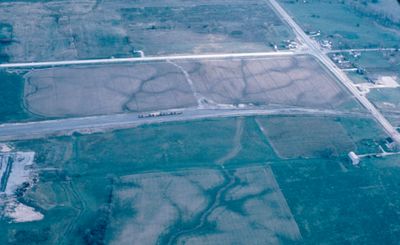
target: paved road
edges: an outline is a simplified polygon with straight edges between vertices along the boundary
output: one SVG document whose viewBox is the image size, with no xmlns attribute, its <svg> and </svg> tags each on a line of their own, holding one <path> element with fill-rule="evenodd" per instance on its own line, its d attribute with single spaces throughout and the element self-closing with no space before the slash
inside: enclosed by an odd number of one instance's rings
<svg viewBox="0 0 400 245">
<path fill-rule="evenodd" d="M 360 94 L 360 91 L 356 88 L 352 82 L 342 70 L 336 66 L 336 65 L 322 50 L 317 42 L 309 37 L 302 29 L 289 15 L 279 4 L 276 0 L 269 0 L 272 6 L 276 11 L 288 24 L 293 30 L 297 36 L 300 41 L 308 47 L 311 55 L 313 55 L 323 63 L 355 97 L 373 116 L 383 127 L 386 131 L 393 139 L 395 141 L 400 145 L 400 134 L 388 121 L 379 111 L 367 98 Z"/>
<path fill-rule="evenodd" d="M 189 55 L 162 56 L 154 57 L 149 56 L 145 57 L 121 58 L 100 59 L 80 60 L 55 61 L 41 62 L 14 63 L 8 63 L 0 64 L 0 68 L 8 68 L 41 67 L 58 66 L 71 65 L 94 64 L 104 64 L 117 63 L 134 62 L 157 61 L 173 60 L 198 59 L 232 58 L 255 57 L 286 56 L 290 56 L 300 54 L 304 54 L 299 51 L 274 51 L 272 52 L 265 52 L 243 53 L 233 53 L 211 54 Z"/>
<path fill-rule="evenodd" d="M 157 117 L 145 118 L 138 118 L 139 113 L 130 113 L 88 117 L 63 119 L 23 123 L 13 123 L 0 125 L 0 141 L 3 141 L 38 138 L 53 135 L 62 135 L 69 134 L 75 131 L 92 131 L 108 129 L 125 128 L 145 124 L 158 123 L 176 121 L 184 121 L 208 118 L 261 115 L 292 114 L 308 114 L 312 115 L 316 114 L 331 115 L 356 115 L 353 113 L 328 110 L 304 109 L 219 109 L 185 109 L 180 111 L 184 113 L 178 115 Z"/>
<path fill-rule="evenodd" d="M 349 52 L 367 52 L 384 51 L 396 51 L 399 49 L 393 48 L 362 48 L 358 49 L 348 49 L 330 50 L 325 50 L 325 53 L 332 53 Z"/>
</svg>

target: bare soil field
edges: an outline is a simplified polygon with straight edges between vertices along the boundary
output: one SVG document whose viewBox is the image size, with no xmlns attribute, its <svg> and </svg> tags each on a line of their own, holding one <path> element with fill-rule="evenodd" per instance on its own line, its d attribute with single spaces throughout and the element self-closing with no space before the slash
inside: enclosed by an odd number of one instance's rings
<svg viewBox="0 0 400 245">
<path fill-rule="evenodd" d="M 146 111 L 193 106 L 197 105 L 190 88 L 183 75 L 172 65 L 165 63 L 158 63 L 154 64 L 144 64 L 109 66 L 81 67 L 55 68 L 35 70 L 26 74 L 25 95 L 25 105 L 32 113 L 48 117 L 67 116 L 77 116 L 118 113 L 128 111 Z"/>
<path fill-rule="evenodd" d="M 360 108 L 353 98 L 312 58 L 307 56 L 293 57 L 264 58 L 254 59 L 232 59 L 141 63 L 107 66 L 84 66 L 62 67 L 32 70 L 25 74 L 24 105 L 31 113 L 46 117 L 82 116 L 128 112 L 136 112 L 193 107 L 217 108 L 227 106 L 231 108 L 237 106 L 246 107 L 265 106 L 300 107 L 324 109 L 347 109 L 356 110 Z"/>
<path fill-rule="evenodd" d="M 210 60 L 194 62 L 178 62 L 187 72 L 190 76 L 198 93 L 202 94 L 210 103 L 225 104 L 234 104 L 275 105 L 320 108 L 337 108 L 353 102 L 351 96 L 339 86 L 335 79 L 331 77 L 315 59 L 309 56 L 298 56 L 294 57 L 267 58 L 245 59 L 219 60 Z"/>
</svg>

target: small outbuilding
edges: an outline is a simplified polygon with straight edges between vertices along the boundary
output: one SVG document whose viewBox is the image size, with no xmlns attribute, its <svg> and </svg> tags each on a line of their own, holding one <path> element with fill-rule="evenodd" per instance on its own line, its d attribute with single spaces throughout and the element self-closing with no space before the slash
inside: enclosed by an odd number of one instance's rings
<svg viewBox="0 0 400 245">
<path fill-rule="evenodd" d="M 348 156 L 352 162 L 353 165 L 358 165 L 360 162 L 360 157 L 352 151 L 350 152 L 349 152 Z"/>
</svg>

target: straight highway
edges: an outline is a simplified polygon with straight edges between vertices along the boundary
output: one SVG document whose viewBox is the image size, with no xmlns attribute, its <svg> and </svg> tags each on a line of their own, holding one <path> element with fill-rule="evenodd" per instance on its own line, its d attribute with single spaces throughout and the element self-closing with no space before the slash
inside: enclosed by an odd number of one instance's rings
<svg viewBox="0 0 400 245">
<path fill-rule="evenodd" d="M 369 52 L 386 51 L 397 51 L 400 49 L 392 48 L 357 48 L 353 49 L 345 49 L 329 50 L 325 50 L 325 53 L 332 53 L 349 52 Z"/>
<path fill-rule="evenodd" d="M 267 115 L 294 115 L 292 114 L 323 115 L 364 116 L 356 113 L 352 113 L 330 110 L 304 109 L 300 108 L 268 109 L 202 109 L 192 108 L 194 109 L 171 110 L 162 112 L 169 112 L 174 111 L 183 113 L 169 116 L 148 117 L 140 118 L 139 115 L 148 113 L 131 113 L 97 116 L 51 120 L 31 122 L 0 124 L 0 141 L 6 141 L 38 138 L 55 135 L 67 135 L 77 131 L 80 132 L 91 132 L 110 129 L 114 129 L 132 127 L 144 124 L 161 123 L 166 122 L 195 120 L 209 118 L 244 116 Z"/>
<path fill-rule="evenodd" d="M 317 42 L 309 37 L 303 30 L 280 5 L 276 0 L 269 0 L 272 6 L 275 10 L 281 17 L 293 30 L 297 36 L 298 40 L 309 49 L 309 53 L 314 56 L 330 70 L 337 78 L 354 96 L 373 116 L 382 126 L 385 130 L 392 138 L 394 141 L 400 145 L 400 134 L 388 121 L 372 103 L 363 95 L 360 92 L 354 85 L 353 83 L 341 69 L 337 67 L 335 63 L 326 55 Z"/>
<path fill-rule="evenodd" d="M 136 57 L 126 58 L 93 59 L 83 60 L 74 60 L 54 61 L 36 62 L 14 63 L 6 63 L 0 64 L 0 68 L 23 68 L 46 67 L 60 66 L 71 65 L 80 65 L 105 64 L 118 63 L 141 62 L 176 60 L 206 59 L 231 58 L 258 57 L 264 57 L 289 56 L 301 54 L 303 53 L 298 51 L 281 50 L 281 51 L 262 52 L 244 53 L 232 53 L 210 54 L 186 55 L 157 56 Z"/>
</svg>

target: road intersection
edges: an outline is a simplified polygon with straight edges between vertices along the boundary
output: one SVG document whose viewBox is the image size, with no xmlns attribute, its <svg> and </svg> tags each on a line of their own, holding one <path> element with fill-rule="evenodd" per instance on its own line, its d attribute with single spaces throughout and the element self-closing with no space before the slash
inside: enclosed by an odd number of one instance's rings
<svg viewBox="0 0 400 245">
<path fill-rule="evenodd" d="M 362 94 L 348 77 L 326 54 L 321 48 L 317 42 L 309 37 L 303 30 L 289 15 L 279 4 L 276 0 L 269 0 L 272 6 L 275 10 L 281 17 L 292 29 L 295 33 L 300 42 L 304 45 L 309 49 L 309 54 L 314 56 L 330 70 L 336 77 L 353 95 L 372 115 L 382 126 L 385 130 L 392 138 L 396 142 L 400 145 L 400 134 L 389 122 L 371 102 Z"/>
</svg>

